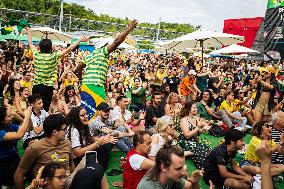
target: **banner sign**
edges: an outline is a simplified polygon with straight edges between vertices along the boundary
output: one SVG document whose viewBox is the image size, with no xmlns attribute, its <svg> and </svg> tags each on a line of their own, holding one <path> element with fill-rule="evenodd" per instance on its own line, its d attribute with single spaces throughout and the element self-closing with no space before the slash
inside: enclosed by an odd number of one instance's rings
<svg viewBox="0 0 284 189">
<path fill-rule="evenodd" d="M 284 59 L 284 37 L 283 39 L 284 33 L 283 27 L 284 21 L 283 23 L 284 9 L 284 0 L 268 0 L 268 9 L 267 9 L 264 21 L 264 34 L 265 42 L 264 53 L 268 59 L 276 59 L 274 60 Z"/>
</svg>

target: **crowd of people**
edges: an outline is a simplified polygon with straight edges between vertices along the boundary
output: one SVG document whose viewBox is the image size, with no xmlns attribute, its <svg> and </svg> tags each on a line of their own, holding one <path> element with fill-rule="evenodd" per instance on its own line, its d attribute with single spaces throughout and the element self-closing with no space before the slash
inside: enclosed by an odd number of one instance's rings
<svg viewBox="0 0 284 189">
<path fill-rule="evenodd" d="M 68 48 L 54 47 L 50 39 L 43 39 L 37 47 L 32 44 L 32 36 L 29 31 L 28 46 L 15 43 L 2 44 L 0 52 L 1 63 L 0 76 L 1 95 L 0 120 L 0 186 L 14 186 L 19 189 L 51 188 L 55 189 L 64 188 L 99 188 L 106 189 L 113 183 L 108 183 L 105 174 L 109 164 L 110 153 L 120 150 L 127 155 L 120 161 L 124 179 L 114 184 L 126 189 L 157 188 L 199 188 L 199 182 L 202 178 L 210 188 L 249 188 L 253 185 L 265 188 L 274 188 L 271 175 L 276 177 L 284 173 L 284 137 L 282 133 L 284 126 L 284 62 L 271 62 L 217 58 L 206 58 L 203 64 L 201 58 L 177 54 L 166 55 L 153 53 L 144 54 L 124 51 L 116 49 L 137 25 L 135 20 L 129 24 L 127 29 L 117 37 L 113 43 L 96 48 L 93 52 L 83 51 L 76 47 L 81 41 L 87 41 L 88 37 L 82 37 Z M 208 133 L 216 137 L 224 136 L 224 141 L 214 149 L 198 137 L 204 133 Z M 198 169 L 189 175 L 186 167 L 185 158 L 191 159 Z M 246 133 L 253 135 L 248 145 L 243 144 Z M 236 162 L 236 153 L 244 151 L 242 162 Z M 19 146 L 24 149 L 23 157 L 19 156 Z"/>
</svg>

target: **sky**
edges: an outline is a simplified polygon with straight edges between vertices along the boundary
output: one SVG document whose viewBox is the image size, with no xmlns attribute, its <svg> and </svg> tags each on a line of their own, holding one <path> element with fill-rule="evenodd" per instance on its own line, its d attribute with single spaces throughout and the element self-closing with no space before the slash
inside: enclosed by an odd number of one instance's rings
<svg viewBox="0 0 284 189">
<path fill-rule="evenodd" d="M 63 0 L 66 2 L 74 2 L 84 6 L 92 10 L 97 14 L 108 14 L 109 16 L 123 18 L 136 19 L 140 22 L 158 23 L 160 17 L 163 22 L 178 23 L 189 23 L 193 25 L 201 25 L 205 29 L 218 31 L 222 31 L 224 22 L 225 19 L 238 18 L 264 17 L 268 0 L 170 0 L 98 0 Z"/>
</svg>

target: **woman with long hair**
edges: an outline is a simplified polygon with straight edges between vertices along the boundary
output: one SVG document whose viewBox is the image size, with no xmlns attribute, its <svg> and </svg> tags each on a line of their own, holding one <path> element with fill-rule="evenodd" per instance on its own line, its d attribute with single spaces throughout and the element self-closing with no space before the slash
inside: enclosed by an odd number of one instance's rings
<svg viewBox="0 0 284 189">
<path fill-rule="evenodd" d="M 16 107 L 14 106 L 13 105 L 14 99 L 19 97 L 19 92 L 21 87 L 20 82 L 18 79 L 11 79 L 10 78 L 9 83 L 7 87 L 5 92 L 4 93 L 4 106 L 7 107 L 11 108 L 12 110 L 16 111 Z"/>
<path fill-rule="evenodd" d="M 24 111 L 27 109 L 28 105 L 27 100 L 30 94 L 29 89 L 25 87 L 21 87 L 19 91 L 19 97 L 14 99 L 14 103 L 18 114 L 23 118 L 24 118 L 25 114 L 24 116 Z"/>
<path fill-rule="evenodd" d="M 8 186 L 13 186 L 14 184 L 14 174 L 17 168 L 20 161 L 20 159 L 17 148 L 17 144 L 18 140 L 22 139 L 24 135 L 28 128 L 32 110 L 30 106 L 25 112 L 25 117 L 23 122 L 21 126 L 12 123 L 13 117 L 13 113 L 12 115 L 10 108 L 0 107 L 0 162 L 0 187 L 1 189 L 3 185 Z"/>
<path fill-rule="evenodd" d="M 200 143 L 199 140 L 198 136 L 204 132 L 205 131 L 209 129 L 206 123 L 197 118 L 196 119 L 197 111 L 197 107 L 195 102 L 187 102 L 181 111 L 181 114 L 180 127 L 177 128 L 177 131 L 181 133 L 180 134 L 178 138 L 178 145 L 185 151 L 189 151 L 193 152 L 193 156 L 191 156 L 192 159 L 198 168 L 202 167 L 204 162 L 207 155 L 211 149 L 210 147 L 203 143 Z"/>
<path fill-rule="evenodd" d="M 284 141 L 284 137 L 283 133 L 280 137 L 280 144 L 276 144 L 272 138 L 272 131 L 273 123 L 271 122 L 259 122 L 253 126 L 252 135 L 252 137 L 245 153 L 244 159 L 241 163 L 242 170 L 252 175 L 260 174 L 260 162 L 258 156 L 257 156 L 255 151 L 256 147 L 262 143 L 262 141 L 268 141 L 268 144 L 271 146 L 272 150 L 271 148 L 272 153 L 277 152 L 281 154 L 284 154 L 284 147 L 283 145 Z M 271 173 L 273 176 L 284 173 L 284 165 L 282 164 L 271 164 Z"/>
<path fill-rule="evenodd" d="M 47 113 L 51 114 L 62 113 L 64 114 L 64 117 L 65 115 L 66 117 L 69 112 L 69 110 L 67 105 L 63 100 L 62 102 L 58 91 L 59 90 L 54 89 L 53 92 L 52 100 L 49 108 L 49 112 Z"/>
<path fill-rule="evenodd" d="M 196 103 L 198 109 L 198 113 L 200 117 L 208 121 L 212 121 L 215 118 L 219 118 L 215 113 L 214 111 L 215 107 L 213 95 L 211 91 L 207 89 L 201 94 L 199 102 Z"/>
<path fill-rule="evenodd" d="M 70 85 L 66 87 L 64 92 L 64 96 L 65 102 L 68 106 L 69 110 L 70 109 L 76 106 L 80 105 L 81 102 L 80 95 L 76 93 L 76 91 L 74 87 Z"/>
<path fill-rule="evenodd" d="M 171 92 L 168 97 L 167 102 L 167 104 L 165 106 L 165 114 L 169 116 L 173 116 L 181 114 L 180 113 L 182 108 L 182 104 L 180 103 L 180 99 L 178 94 L 173 92 Z"/>
<path fill-rule="evenodd" d="M 97 138 L 95 136 L 91 136 L 88 125 L 89 120 L 88 119 L 88 115 L 86 111 L 83 107 L 77 106 L 79 107 L 73 107 L 70 111 L 66 118 L 67 132 L 66 136 L 71 143 L 72 150 L 75 157 L 74 160 L 75 165 L 78 165 L 83 157 L 87 151 L 92 151 L 96 150 L 98 154 L 98 161 L 104 168 L 106 170 L 108 163 L 108 153 L 111 149 L 111 143 L 115 143 L 116 139 L 113 136 L 109 135 L 103 137 Z"/>
<path fill-rule="evenodd" d="M 272 68 L 265 68 L 267 69 L 263 69 L 262 73 L 263 75 L 259 79 L 257 87 L 257 93 L 254 104 L 255 104 L 254 117 L 254 123 L 256 123 L 262 120 L 268 120 L 271 115 L 271 111 L 272 111 L 275 105 L 273 102 L 273 99 L 276 92 L 277 86 L 277 81 L 274 72 L 275 70 Z"/>
</svg>

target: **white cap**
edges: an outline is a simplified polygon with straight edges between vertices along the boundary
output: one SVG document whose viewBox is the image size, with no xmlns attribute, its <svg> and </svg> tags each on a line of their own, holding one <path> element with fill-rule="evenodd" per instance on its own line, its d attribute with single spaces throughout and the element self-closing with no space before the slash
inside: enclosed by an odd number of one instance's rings
<svg viewBox="0 0 284 189">
<path fill-rule="evenodd" d="M 188 73 L 188 75 L 196 75 L 197 74 L 195 70 L 190 70 Z"/>
</svg>

